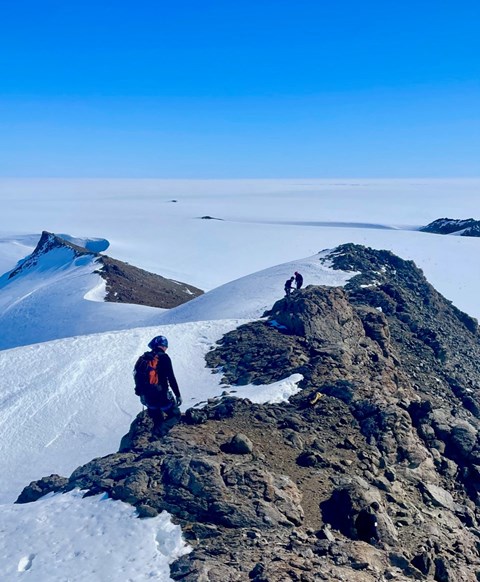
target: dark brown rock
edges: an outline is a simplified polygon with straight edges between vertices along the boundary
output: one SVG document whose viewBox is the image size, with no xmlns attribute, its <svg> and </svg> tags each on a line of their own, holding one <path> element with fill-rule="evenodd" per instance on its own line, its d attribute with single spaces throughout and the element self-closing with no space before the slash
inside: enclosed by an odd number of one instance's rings
<svg viewBox="0 0 480 582">
<path fill-rule="evenodd" d="M 238 454 L 242 455 L 247 454 L 251 454 L 253 451 L 253 444 L 249 438 L 243 434 L 239 433 L 234 435 L 231 440 L 228 444 L 226 448 L 227 452 L 234 454 Z"/>
<path fill-rule="evenodd" d="M 33 502 L 48 493 L 62 490 L 68 482 L 69 480 L 56 474 L 53 474 L 38 481 L 31 482 L 27 487 L 25 487 L 15 502 L 20 504 Z"/>
</svg>

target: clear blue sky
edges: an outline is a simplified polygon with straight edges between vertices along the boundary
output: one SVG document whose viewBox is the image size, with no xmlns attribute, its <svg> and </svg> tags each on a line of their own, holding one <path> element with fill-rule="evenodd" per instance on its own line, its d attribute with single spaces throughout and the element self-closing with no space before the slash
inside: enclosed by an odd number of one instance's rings
<svg viewBox="0 0 480 582">
<path fill-rule="evenodd" d="M 480 177 L 480 2 L 476 0 L 238 0 L 114 0 L 0 0 L 0 176 L 213 178 L 280 177 Z"/>
</svg>

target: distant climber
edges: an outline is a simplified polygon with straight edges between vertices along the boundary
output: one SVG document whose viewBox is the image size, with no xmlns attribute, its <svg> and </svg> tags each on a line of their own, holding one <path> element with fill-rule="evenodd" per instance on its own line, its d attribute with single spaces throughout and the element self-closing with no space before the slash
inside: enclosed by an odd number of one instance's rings
<svg viewBox="0 0 480 582">
<path fill-rule="evenodd" d="M 293 288 L 292 286 L 295 278 L 292 275 L 285 283 L 285 284 L 284 288 L 286 297 L 289 297 L 291 292 Z"/>
<path fill-rule="evenodd" d="M 358 514 L 355 521 L 355 526 L 358 539 L 374 545 L 378 543 L 380 539 L 378 528 L 377 513 L 380 508 L 379 504 L 377 502 L 373 502 L 367 507 L 361 510 Z"/>
<path fill-rule="evenodd" d="M 301 288 L 303 284 L 303 277 L 300 273 L 296 271 L 294 274 L 295 278 L 296 288 L 297 290 Z"/>
<path fill-rule="evenodd" d="M 181 415 L 179 408 L 182 403 L 180 391 L 173 370 L 171 359 L 166 353 L 168 346 L 168 339 L 161 335 L 153 338 L 148 345 L 150 352 L 146 352 L 138 358 L 134 368 L 135 388 L 136 393 L 147 410 L 154 423 L 154 430 L 165 421 L 169 419 L 178 419 Z"/>
</svg>

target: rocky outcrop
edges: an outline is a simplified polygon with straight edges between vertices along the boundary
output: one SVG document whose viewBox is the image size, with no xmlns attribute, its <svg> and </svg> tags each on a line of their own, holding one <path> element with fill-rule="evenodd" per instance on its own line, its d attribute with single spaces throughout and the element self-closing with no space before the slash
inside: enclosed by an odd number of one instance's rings
<svg viewBox="0 0 480 582">
<path fill-rule="evenodd" d="M 106 282 L 106 292 L 105 301 L 121 303 L 131 303 L 169 309 L 187 302 L 202 294 L 203 291 L 191 285 L 154 274 L 103 255 L 96 260 L 99 265 L 98 273 Z"/>
<path fill-rule="evenodd" d="M 105 301 L 110 302 L 137 304 L 169 309 L 182 304 L 202 294 L 203 291 L 190 285 L 154 274 L 120 261 L 111 258 L 106 255 L 79 246 L 55 234 L 44 231 L 33 253 L 26 258 L 13 270 L 9 273 L 8 278 L 13 278 L 26 271 L 35 267 L 40 257 L 56 249 L 67 249 L 74 258 L 85 256 L 90 256 L 98 267 L 95 272 L 99 274 L 106 282 L 106 290 Z"/>
<path fill-rule="evenodd" d="M 419 229 L 420 231 L 429 233 L 449 235 L 447 234 L 453 234 L 461 236 L 465 236 L 480 237 L 480 221 L 474 220 L 473 218 L 465 219 L 460 219 L 440 218 Z"/>
<path fill-rule="evenodd" d="M 90 495 L 101 491 L 135 505 L 141 518 L 151 516 L 166 508 L 180 525 L 194 550 L 171 566 L 172 579 L 190 582 L 206 580 L 302 581 L 331 580 L 367 581 L 394 580 L 476 581 L 480 579 L 480 548 L 478 525 L 480 518 L 479 400 L 480 380 L 480 346 L 476 321 L 458 310 L 431 287 L 416 266 L 389 253 L 346 244 L 328 257 L 333 267 L 358 272 L 343 289 L 309 286 L 277 302 L 262 320 L 242 326 L 226 335 L 207 355 L 207 363 L 230 389 L 237 384 L 264 384 L 302 373 L 301 391 L 284 404 L 261 405 L 227 396 L 210 402 L 202 409 L 189 409 L 179 422 L 175 419 L 156 433 L 147 414 L 140 414 L 122 440 L 119 452 L 93 461 L 75 471 L 67 481 L 53 476 L 30 485 L 18 500 L 26 503 L 42 492 L 80 487 Z M 357 526 L 358 514 L 375 504 L 379 542 L 362 541 Z"/>
</svg>

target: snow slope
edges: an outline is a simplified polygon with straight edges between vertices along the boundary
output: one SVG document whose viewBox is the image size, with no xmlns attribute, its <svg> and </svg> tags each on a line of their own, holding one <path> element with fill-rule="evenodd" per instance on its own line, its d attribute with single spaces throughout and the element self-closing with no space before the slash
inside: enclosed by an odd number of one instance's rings
<svg viewBox="0 0 480 582">
<path fill-rule="evenodd" d="M 331 250 L 326 250 L 313 256 L 275 266 L 225 284 L 174 309 L 162 312 L 156 320 L 161 324 L 234 318 L 245 319 L 254 319 L 261 318 L 266 310 L 270 309 L 274 303 L 284 295 L 283 287 L 286 280 L 292 276 L 295 271 L 301 272 L 307 284 L 335 286 L 343 286 L 355 273 L 347 273 L 329 268 L 327 262 L 322 262 Z"/>
<path fill-rule="evenodd" d="M 104 302 L 105 282 L 98 274 L 94 273 L 98 266 L 93 255 L 76 256 L 72 250 L 67 248 L 56 248 L 39 257 L 35 265 L 26 268 L 10 279 L 7 272 L 0 279 L 0 349 L 4 349 L 64 337 L 111 330 L 126 329 L 134 326 L 151 324 L 153 313 L 157 313 L 161 310 L 139 305 L 124 305 Z"/>
<path fill-rule="evenodd" d="M 40 237 L 41 236 L 36 234 L 24 235 L 11 235 L 1 236 L 0 232 L 0 276 L 14 268 L 17 263 L 32 252 L 36 245 Z"/>
</svg>

